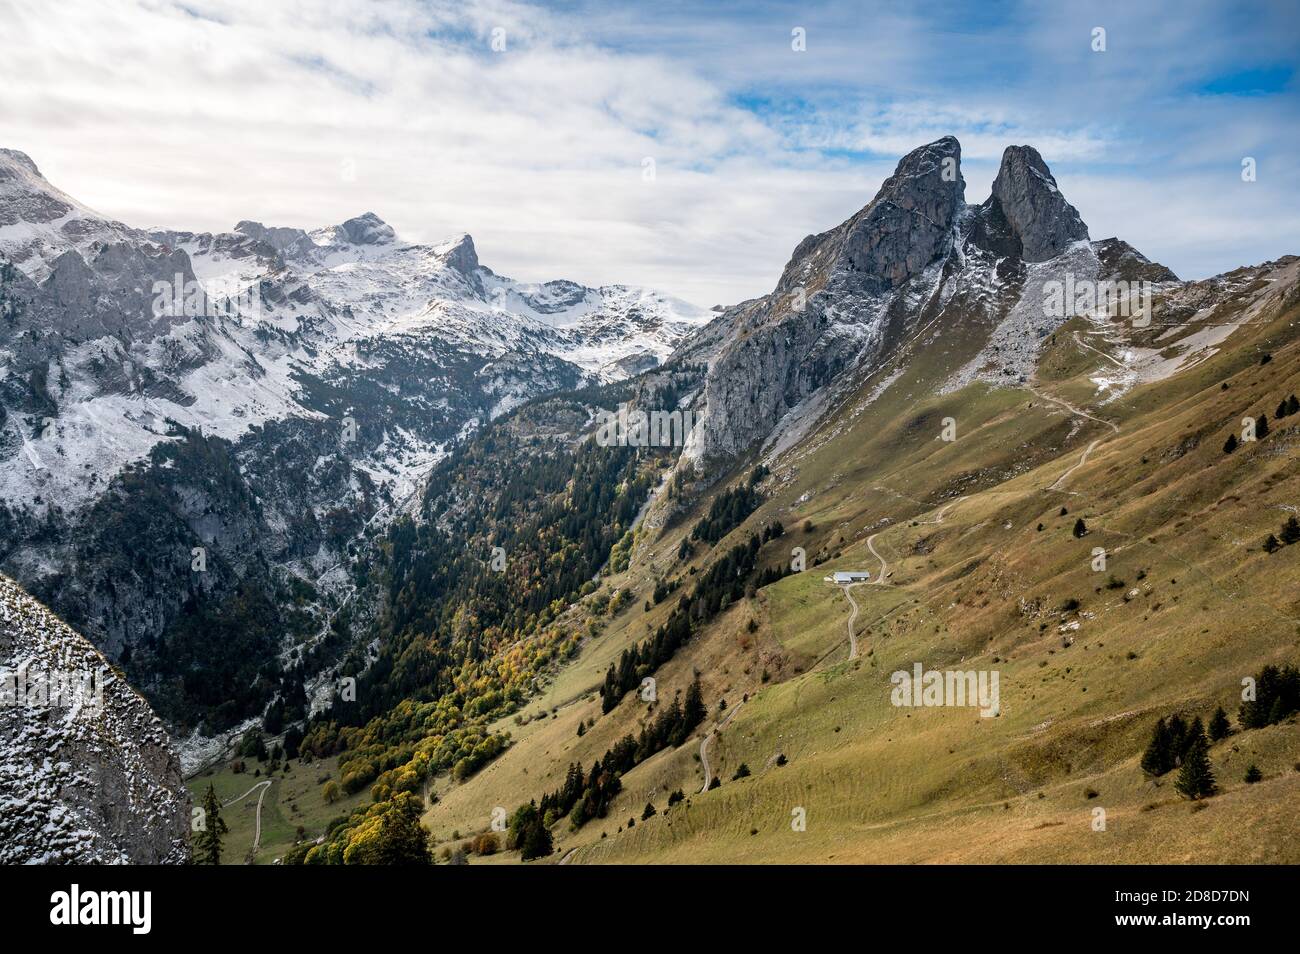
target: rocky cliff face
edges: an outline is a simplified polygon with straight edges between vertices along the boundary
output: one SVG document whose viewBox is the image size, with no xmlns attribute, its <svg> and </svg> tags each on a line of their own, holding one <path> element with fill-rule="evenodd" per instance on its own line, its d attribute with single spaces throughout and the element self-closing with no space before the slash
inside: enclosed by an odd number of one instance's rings
<svg viewBox="0 0 1300 954">
<path fill-rule="evenodd" d="M 0 863 L 182 863 L 189 857 L 190 799 L 181 778 L 179 762 L 159 718 L 95 648 L 7 578 L 0 576 Z M 51 691 L 61 675 L 77 690 Z M 100 679 L 99 688 L 81 691 Z"/>
<path fill-rule="evenodd" d="M 1032 146 L 1011 146 L 1006 149 L 987 204 L 991 212 L 994 205 L 1004 217 L 1019 246 L 1020 257 L 1027 262 L 1042 262 L 1053 258 L 1067 250 L 1072 243 L 1089 239 L 1088 230 L 1075 208 L 1066 201 L 1049 169 L 1038 152 Z"/>
<path fill-rule="evenodd" d="M 834 230 L 804 239 L 796 248 L 773 294 L 731 308 L 708 331 L 723 342 L 713 359 L 704 394 L 706 420 L 690 453 L 704 460 L 734 457 L 765 436 L 781 417 L 839 376 L 845 367 L 880 355 L 908 317 L 893 307 L 900 294 L 944 259 L 954 242 L 954 225 L 963 208 L 964 183 L 960 171 L 960 145 L 948 136 L 906 155 L 869 205 Z"/>
<path fill-rule="evenodd" d="M 680 347 L 675 357 L 681 362 L 710 362 L 701 402 L 704 423 L 688 447 L 688 458 L 706 472 L 777 439 L 778 432 L 806 424 L 824 411 L 832 399 L 884 365 L 902 343 L 925 328 L 930 336 L 955 332 L 980 336 L 989 343 L 954 378 L 954 387 L 980 376 L 995 381 L 1018 381 L 1031 365 L 1040 340 L 1064 319 L 1042 310 L 1043 286 L 1066 271 L 1081 279 L 1174 280 L 1174 275 L 1116 239 L 1090 244 L 1086 227 L 1037 152 L 1027 145 L 1007 148 L 989 200 L 978 206 L 966 205 L 958 140 L 947 136 L 907 154 L 868 206 L 833 230 L 801 241 L 771 294 L 733 307 Z"/>
</svg>

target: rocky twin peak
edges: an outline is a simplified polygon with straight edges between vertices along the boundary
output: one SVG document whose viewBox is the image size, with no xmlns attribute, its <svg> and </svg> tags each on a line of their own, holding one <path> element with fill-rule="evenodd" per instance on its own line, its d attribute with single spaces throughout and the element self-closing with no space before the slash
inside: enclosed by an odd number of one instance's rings
<svg viewBox="0 0 1300 954">
<path fill-rule="evenodd" d="M 1088 230 L 1076 209 L 1066 201 L 1046 163 L 1032 146 L 1008 146 L 988 200 L 979 206 L 966 205 L 959 140 L 948 135 L 907 153 L 867 206 L 833 230 L 805 238 L 796 248 L 772 294 L 730 308 L 711 328 L 709 335 L 683 345 L 683 355 L 695 357 L 704 339 L 715 352 L 704 391 L 706 424 L 687 450 L 696 461 L 733 459 L 823 410 L 826 390 L 845 391 L 878 368 L 925 321 L 940 329 L 963 324 L 980 330 L 991 354 L 1000 351 L 999 341 L 1022 339 L 1026 355 L 1052 327 L 1021 304 L 1057 265 L 1096 279 L 1118 256 L 1105 254 L 1107 243 L 1090 244 Z M 1136 267 L 1152 264 L 1125 244 L 1125 261 Z M 972 375 L 991 360 L 982 353 L 969 355 Z"/>
</svg>

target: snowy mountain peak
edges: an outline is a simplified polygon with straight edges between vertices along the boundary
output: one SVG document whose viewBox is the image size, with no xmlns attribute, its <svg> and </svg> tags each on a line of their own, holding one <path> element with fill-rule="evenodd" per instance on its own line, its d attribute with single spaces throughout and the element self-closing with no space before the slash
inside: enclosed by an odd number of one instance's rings
<svg viewBox="0 0 1300 954">
<path fill-rule="evenodd" d="M 708 321 L 708 312 L 656 292 L 618 284 L 593 288 L 570 281 L 517 282 L 481 265 L 473 239 L 464 232 L 440 244 L 409 244 L 372 211 L 314 232 L 244 220 L 225 233 L 132 229 L 99 216 L 45 182 L 27 156 L 7 151 L 0 158 L 0 257 L 18 264 L 17 274 L 0 269 L 0 359 L 0 498 L 34 510 L 90 504 L 128 463 L 145 459 L 157 444 L 175 441 L 180 427 L 235 442 L 260 439 L 254 431 L 267 423 L 367 416 L 373 456 L 366 464 L 374 483 L 410 486 L 451 439 L 539 394 L 624 378 L 659 364 L 688 333 Z"/>
<path fill-rule="evenodd" d="M 285 227 L 267 227 L 256 221 L 243 220 L 234 226 L 234 232 L 245 235 L 256 240 L 264 242 L 281 253 L 291 257 L 303 254 L 315 245 L 304 229 Z"/>
<path fill-rule="evenodd" d="M 373 212 L 367 212 L 346 221 L 340 227 L 352 245 L 369 245 L 388 244 L 396 240 L 396 232 Z"/>
<path fill-rule="evenodd" d="M 434 252 L 444 262 L 464 275 L 469 276 L 479 268 L 480 264 L 472 237 L 468 233 L 464 233 L 459 236 L 435 247 Z"/>
<path fill-rule="evenodd" d="M 0 181 L 10 177 L 5 174 L 4 167 L 8 165 L 15 165 L 23 168 L 38 178 L 44 179 L 35 163 L 27 154 L 20 151 L 6 148 L 0 148 Z"/>
<path fill-rule="evenodd" d="M 94 244 L 142 238 L 140 234 L 96 212 L 50 184 L 27 153 L 11 149 L 0 149 L 0 256 L 12 262 L 36 281 L 43 279 L 54 261 L 68 251 L 75 250 L 86 256 Z"/>
<path fill-rule="evenodd" d="M 394 229 L 373 212 L 365 212 L 338 225 L 324 228 L 311 233 L 311 237 L 318 245 L 335 246 L 381 246 L 393 244 L 396 240 L 396 234 Z"/>
</svg>

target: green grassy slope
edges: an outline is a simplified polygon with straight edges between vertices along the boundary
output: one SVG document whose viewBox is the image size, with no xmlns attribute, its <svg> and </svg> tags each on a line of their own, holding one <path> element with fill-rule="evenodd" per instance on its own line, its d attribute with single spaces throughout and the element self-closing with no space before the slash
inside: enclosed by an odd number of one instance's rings
<svg viewBox="0 0 1300 954">
<path fill-rule="evenodd" d="M 700 796 L 699 738 L 632 769 L 611 815 L 574 833 L 556 824 L 557 857 L 575 848 L 572 862 L 721 861 L 1300 861 L 1292 804 L 1300 784 L 1300 729 L 1292 722 L 1233 735 L 1210 751 L 1223 794 L 1193 807 L 1173 793 L 1173 776 L 1148 780 L 1136 765 L 1156 717 L 1177 711 L 1206 719 L 1219 703 L 1235 715 L 1241 680 L 1267 663 L 1300 660 L 1300 548 L 1265 554 L 1259 545 L 1300 503 L 1300 417 L 1274 422 L 1269 438 L 1225 456 L 1222 441 L 1245 413 L 1258 414 L 1300 387 L 1295 298 L 1254 317 L 1197 366 L 1103 404 L 1089 378 L 1106 362 L 1063 328 L 1046 348 L 1036 388 L 972 386 L 943 396 L 935 386 L 963 355 L 961 346 L 914 355 L 907 371 L 862 412 L 856 410 L 874 380 L 773 469 L 768 502 L 736 534 L 779 518 L 790 532 L 764 553 L 804 546 L 809 567 L 731 608 L 660 672 L 661 686 L 684 687 L 698 669 L 709 700 L 747 701 L 708 749 L 722 787 Z M 570 759 L 587 764 L 648 716 L 645 705 L 630 698 L 579 739 L 576 722 L 600 714 L 591 695 L 607 662 L 661 617 L 642 613 L 638 604 L 584 650 L 553 701 L 573 699 L 487 770 L 444 796 L 426 818 L 440 838 L 482 828 L 494 804 L 512 807 L 555 786 Z M 997 719 L 956 707 L 909 709 L 891 705 L 889 675 L 918 661 L 930 668 L 999 671 L 1002 707 Z M 871 536 L 890 569 L 885 585 L 855 588 L 861 658 L 847 662 L 847 601 L 822 578 L 832 570 L 879 566 L 866 543 Z M 689 519 L 671 527 L 637 553 L 640 565 L 670 565 Z M 957 441 L 940 441 L 941 419 L 956 418 Z M 679 787 L 689 801 L 665 812 L 666 794 Z M 1253 762 L 1265 780 L 1249 787 L 1241 778 Z M 1074 404 L 1099 422 L 1070 413 L 1048 397 Z M 1105 571 L 1091 568 L 1097 546 L 1107 550 Z M 1081 540 L 1070 532 L 1080 516 L 1090 530 Z M 645 586 L 634 562 L 627 584 Z M 647 799 L 660 814 L 640 822 Z M 754 775 L 730 780 L 742 761 Z M 790 827 L 802 809 L 807 830 Z"/>
</svg>

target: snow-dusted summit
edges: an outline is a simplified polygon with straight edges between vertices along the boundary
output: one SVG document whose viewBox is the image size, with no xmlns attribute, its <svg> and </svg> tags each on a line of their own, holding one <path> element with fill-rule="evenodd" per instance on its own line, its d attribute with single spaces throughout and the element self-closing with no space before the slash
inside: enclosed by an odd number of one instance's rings
<svg viewBox="0 0 1300 954">
<path fill-rule="evenodd" d="M 499 275 L 480 263 L 470 235 L 431 245 L 406 243 L 372 211 L 312 232 L 243 220 L 230 232 L 140 231 L 102 217 L 49 184 L 26 154 L 0 149 L 0 265 L 12 263 L 0 287 L 9 322 L 0 325 L 0 381 L 30 393 L 32 373 L 42 380 L 35 400 L 1 402 L 13 413 L 0 417 L 0 460 L 12 461 L 0 483 L 6 499 L 21 507 L 55 499 L 65 504 L 93 496 L 124 466 L 144 456 L 175 424 L 235 440 L 269 421 L 361 410 L 380 429 L 386 450 L 373 469 L 380 482 L 409 478 L 461 430 L 547 391 L 624 378 L 663 361 L 684 336 L 710 318 L 708 312 L 657 292 L 624 285 L 590 288 L 568 280 L 526 284 Z M 379 388 L 402 407 L 397 412 L 348 406 L 347 390 L 361 403 Z M 316 400 L 325 389 L 341 400 L 329 409 Z"/>
</svg>

